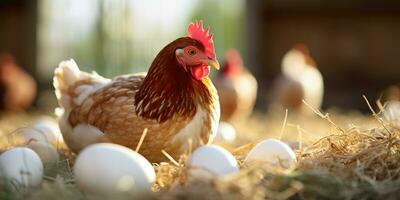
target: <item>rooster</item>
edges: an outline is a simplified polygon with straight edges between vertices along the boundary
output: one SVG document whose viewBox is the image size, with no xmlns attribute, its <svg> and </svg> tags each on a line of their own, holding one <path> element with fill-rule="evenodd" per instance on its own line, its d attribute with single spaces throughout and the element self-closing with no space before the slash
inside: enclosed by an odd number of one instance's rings
<svg viewBox="0 0 400 200">
<path fill-rule="evenodd" d="M 217 92 L 209 77 L 210 66 L 219 69 L 219 64 L 216 58 L 212 36 L 209 32 L 209 28 L 203 29 L 202 21 L 189 24 L 188 29 L 188 36 L 177 39 L 165 46 L 154 59 L 147 73 L 142 73 L 119 76 L 111 80 L 102 77 L 95 73 L 90 74 L 81 71 L 73 60 L 61 62 L 55 72 L 54 81 L 55 91 L 60 107 L 56 112 L 60 117 L 59 123 L 65 142 L 73 152 L 78 152 L 86 146 L 93 143 L 104 142 L 116 143 L 131 148 L 136 148 L 145 129 L 148 130 L 140 147 L 140 153 L 152 162 L 160 162 L 167 159 L 162 153 L 163 149 L 174 158 L 177 158 L 183 153 L 190 149 L 212 141 L 215 136 L 220 116 L 219 102 Z"/>
<path fill-rule="evenodd" d="M 302 102 L 303 100 L 313 108 L 318 109 L 321 107 L 324 89 L 323 78 L 316 66 L 316 64 L 310 55 L 308 48 L 303 44 L 297 44 L 288 52 L 284 55 L 282 62 L 282 75 L 277 79 L 273 88 L 273 103 L 275 107 L 277 105 L 300 114 L 305 114 L 307 115 L 312 113 L 312 109 L 309 108 Z"/>
<path fill-rule="evenodd" d="M 221 71 L 215 78 L 215 85 L 217 89 L 219 95 L 221 108 L 221 120 L 233 123 L 236 123 L 242 121 L 248 117 L 252 112 L 255 103 L 257 92 L 257 82 L 254 76 L 244 67 L 242 59 L 239 52 L 233 49 L 231 49 L 226 52 L 224 65 Z"/>
<path fill-rule="evenodd" d="M 36 94 L 36 83 L 32 76 L 19 67 L 12 56 L 8 54 L 2 54 L 0 57 L 0 104 L 1 110 L 12 111 L 21 111 L 26 109 L 30 107 L 35 98 Z"/>
</svg>

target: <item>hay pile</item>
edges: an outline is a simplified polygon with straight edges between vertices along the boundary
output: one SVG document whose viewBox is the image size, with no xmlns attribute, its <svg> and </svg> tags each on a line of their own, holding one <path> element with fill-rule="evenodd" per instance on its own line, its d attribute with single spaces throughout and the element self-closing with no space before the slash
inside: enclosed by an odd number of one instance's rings
<svg viewBox="0 0 400 200">
<path fill-rule="evenodd" d="M 392 122 L 373 129 L 363 130 L 355 126 L 347 129 L 342 129 L 334 125 L 338 133 L 326 136 L 302 149 L 297 151 L 298 165 L 294 171 L 276 171 L 266 166 L 243 166 L 240 174 L 222 179 L 209 181 L 197 180 L 190 182 L 182 181 L 185 168 L 167 164 L 162 165 L 157 167 L 159 175 L 157 182 L 162 189 L 164 188 L 166 192 L 159 193 L 158 199 L 178 199 L 182 198 L 207 199 L 396 199 L 400 198 L 400 127 Z M 233 152 L 240 163 L 252 145 L 248 145 Z"/>
<path fill-rule="evenodd" d="M 182 156 L 180 160 L 154 165 L 158 177 L 153 188 L 155 192 L 151 198 L 156 199 L 400 199 L 400 125 L 393 122 L 383 121 L 379 117 L 364 116 L 357 114 L 341 114 L 331 117 L 318 112 L 319 118 L 312 117 L 304 119 L 288 116 L 282 129 L 283 116 L 272 115 L 268 116 L 256 116 L 245 126 L 237 127 L 241 135 L 236 144 L 224 146 L 234 154 L 241 166 L 241 171 L 237 174 L 219 179 L 205 179 L 201 177 L 191 177 L 187 175 L 188 169 L 184 166 L 188 155 Z M 5 181 L 0 181 L 0 199 L 87 199 L 75 185 L 71 168 L 74 157 L 65 148 L 62 152 L 65 158 L 54 166 L 46 166 L 45 180 L 41 188 L 31 189 L 17 192 L 7 189 Z M 255 166 L 244 166 L 243 160 L 248 151 L 262 138 L 281 137 L 285 140 L 296 140 L 301 139 L 300 149 L 296 150 L 298 161 L 297 169 L 284 171 L 263 165 Z M 3 134 L 1 141 L 3 149 L 7 143 Z M 357 126 L 352 123 L 357 120 L 361 125 Z M 29 120 L 25 117 L 20 121 Z"/>
</svg>

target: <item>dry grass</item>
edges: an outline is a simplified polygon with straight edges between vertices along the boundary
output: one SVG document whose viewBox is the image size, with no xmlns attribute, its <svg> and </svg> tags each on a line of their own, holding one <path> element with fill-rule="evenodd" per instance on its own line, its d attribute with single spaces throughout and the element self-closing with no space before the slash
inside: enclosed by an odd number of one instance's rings
<svg viewBox="0 0 400 200">
<path fill-rule="evenodd" d="M 233 153 L 239 162 L 242 170 L 237 174 L 219 179 L 210 179 L 188 176 L 188 169 L 184 166 L 188 155 L 182 156 L 180 160 L 154 165 L 158 177 L 153 188 L 154 192 L 153 199 L 400 199 L 400 125 L 392 122 L 382 121 L 377 115 L 365 116 L 358 113 L 343 113 L 336 111 L 329 111 L 335 115 L 327 115 L 316 110 L 316 115 L 304 118 L 290 114 L 286 117 L 284 112 L 267 116 L 256 114 L 245 124 L 236 126 L 240 134 L 236 144 L 221 144 Z M 88 199 L 75 186 L 71 168 L 74 157 L 66 150 L 62 148 L 61 152 L 64 156 L 63 160 L 52 166 L 46 166 L 45 180 L 41 187 L 17 192 L 8 189 L 6 182 L 1 181 L 0 199 Z M 300 141 L 300 148 L 296 152 L 298 160 L 297 168 L 288 172 L 262 165 L 256 166 L 245 166 L 242 161 L 253 145 L 265 138 L 281 138 L 285 141 Z M 12 145 L 5 135 L 15 132 L 16 127 L 25 127 L 32 118 L 30 115 L 25 115 L 9 116 L 0 120 L 2 135 L 0 142 L 2 150 Z"/>
</svg>

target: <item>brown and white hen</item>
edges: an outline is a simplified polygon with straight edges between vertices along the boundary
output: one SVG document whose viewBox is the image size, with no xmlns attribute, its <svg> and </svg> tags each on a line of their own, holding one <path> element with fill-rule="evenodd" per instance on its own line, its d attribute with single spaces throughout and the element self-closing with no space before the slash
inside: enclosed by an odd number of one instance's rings
<svg viewBox="0 0 400 200">
<path fill-rule="evenodd" d="M 140 149 L 140 153 L 152 162 L 159 162 L 167 159 L 162 153 L 163 149 L 176 159 L 190 147 L 195 148 L 205 143 L 212 141 L 215 136 L 220 114 L 219 102 L 217 92 L 208 76 L 211 65 L 217 69 L 219 65 L 216 59 L 212 37 L 207 27 L 204 31 L 202 22 L 189 24 L 187 37 L 178 38 L 163 48 L 155 58 L 147 73 L 120 76 L 113 79 L 106 79 L 95 73 L 90 74 L 81 71 L 73 60 L 61 62 L 59 66 L 55 71 L 54 84 L 59 104 L 61 108 L 57 111 L 60 116 L 59 124 L 66 143 L 72 151 L 78 152 L 87 145 L 98 142 L 111 142 L 135 149 L 142 135 L 144 129 L 149 129 Z"/>
<path fill-rule="evenodd" d="M 312 107 L 316 109 L 320 108 L 323 100 L 324 84 L 322 75 L 318 69 L 316 64 L 312 58 L 307 47 L 303 44 L 297 44 L 285 54 L 282 60 L 282 73 L 275 82 L 272 91 L 273 96 L 272 99 L 272 103 L 274 108 L 280 107 L 299 114 L 306 115 L 313 114 L 312 109 L 308 108 L 302 101 L 303 99 Z"/>
</svg>

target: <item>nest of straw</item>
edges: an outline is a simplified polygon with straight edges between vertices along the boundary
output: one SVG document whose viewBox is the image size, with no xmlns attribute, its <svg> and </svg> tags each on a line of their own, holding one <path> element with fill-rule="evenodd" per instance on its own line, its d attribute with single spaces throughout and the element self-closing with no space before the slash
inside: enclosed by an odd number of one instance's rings
<svg viewBox="0 0 400 200">
<path fill-rule="evenodd" d="M 186 168 L 181 160 L 179 165 L 164 163 L 156 167 L 157 171 L 157 178 L 156 187 L 159 192 L 157 199 L 278 199 L 387 199 L 391 198 L 396 199 L 400 196 L 400 128 L 390 126 L 390 127 L 367 130 L 360 130 L 355 127 L 344 131 L 343 133 L 327 136 L 310 145 L 302 150 L 297 151 L 298 165 L 295 170 L 289 172 L 276 170 L 263 166 L 243 166 L 239 174 L 221 179 L 207 180 L 195 180 L 187 181 Z M 249 148 L 242 148 L 235 153 L 240 164 Z"/>
</svg>

